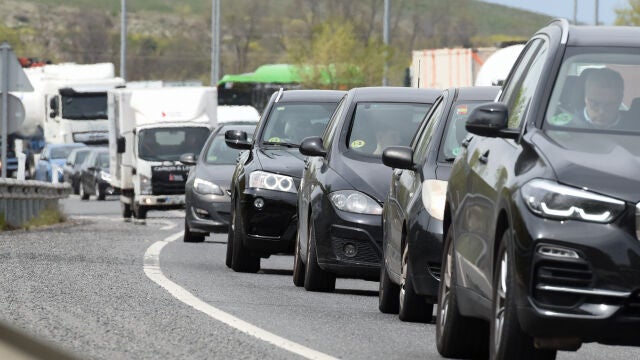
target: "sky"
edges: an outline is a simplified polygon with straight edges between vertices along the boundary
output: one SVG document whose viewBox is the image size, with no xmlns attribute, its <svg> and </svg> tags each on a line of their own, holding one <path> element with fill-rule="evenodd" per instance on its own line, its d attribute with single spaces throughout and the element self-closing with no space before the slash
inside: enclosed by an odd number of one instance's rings
<svg viewBox="0 0 640 360">
<path fill-rule="evenodd" d="M 556 17 L 564 17 L 571 21 L 573 18 L 574 0 L 482 0 L 486 2 L 496 3 L 546 14 Z M 613 25 L 616 15 L 614 10 L 617 8 L 628 8 L 628 0 L 599 0 L 599 22 L 608 25 Z M 587 24 L 593 24 L 595 20 L 595 0 L 577 0 L 577 21 Z"/>
</svg>

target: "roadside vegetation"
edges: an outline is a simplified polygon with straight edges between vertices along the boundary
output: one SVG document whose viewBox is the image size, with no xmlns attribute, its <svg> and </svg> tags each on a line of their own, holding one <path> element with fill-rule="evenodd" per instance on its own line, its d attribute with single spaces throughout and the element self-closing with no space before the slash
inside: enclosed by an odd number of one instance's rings
<svg viewBox="0 0 640 360">
<path fill-rule="evenodd" d="M 28 230 L 44 226 L 52 225 L 65 222 L 67 219 L 66 215 L 57 207 L 50 207 L 43 210 L 38 216 L 23 224 L 19 226 L 13 226 L 5 221 L 5 217 L 3 213 L 0 213 L 0 231 L 5 231 L 23 229 Z"/>
</svg>

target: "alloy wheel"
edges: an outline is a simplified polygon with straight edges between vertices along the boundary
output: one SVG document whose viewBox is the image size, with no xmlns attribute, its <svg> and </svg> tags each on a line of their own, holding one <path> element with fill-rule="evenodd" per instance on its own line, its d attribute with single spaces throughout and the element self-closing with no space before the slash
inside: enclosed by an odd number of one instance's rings
<svg viewBox="0 0 640 360">
<path fill-rule="evenodd" d="M 452 272 L 452 249 L 453 247 L 450 243 L 447 252 L 446 258 L 444 266 L 444 272 L 441 279 L 442 283 L 440 297 L 441 304 L 440 319 L 440 327 L 443 329 L 447 321 L 447 316 L 449 309 L 450 303 L 450 299 Z"/>
<path fill-rule="evenodd" d="M 500 345 L 502 337 L 505 317 L 505 310 L 507 287 L 508 263 L 508 256 L 506 251 L 503 251 L 499 265 L 499 280 L 497 292 L 496 303 L 494 309 L 494 330 L 495 328 L 494 345 L 497 350 Z"/>
</svg>

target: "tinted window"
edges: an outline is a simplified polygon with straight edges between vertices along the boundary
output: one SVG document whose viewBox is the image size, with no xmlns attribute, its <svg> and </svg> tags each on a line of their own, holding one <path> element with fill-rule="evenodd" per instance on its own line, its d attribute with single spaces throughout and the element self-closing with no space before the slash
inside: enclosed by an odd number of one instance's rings
<svg viewBox="0 0 640 360">
<path fill-rule="evenodd" d="M 347 110 L 347 96 L 345 95 L 339 103 L 330 120 L 323 136 L 323 144 L 326 150 L 330 147 L 339 122 L 339 120 L 342 116 L 343 112 Z"/>
<path fill-rule="evenodd" d="M 439 119 L 443 113 L 446 102 L 441 98 L 439 102 L 436 104 L 434 109 L 429 113 L 429 117 L 425 120 L 426 124 L 420 133 L 419 137 L 415 139 L 417 142 L 414 146 L 414 158 L 417 163 L 419 163 L 423 161 L 426 154 L 427 148 L 430 140 L 432 136 L 438 122 L 437 119 Z"/>
<path fill-rule="evenodd" d="M 138 146 L 138 153 L 140 158 L 150 161 L 177 161 L 182 154 L 189 153 L 199 154 L 210 132 L 208 128 L 204 127 L 183 127 L 179 128 L 157 128 L 141 130 L 138 134 L 139 143 Z"/>
<path fill-rule="evenodd" d="M 55 147 L 50 150 L 50 154 L 49 158 L 54 159 L 66 159 L 74 148 L 77 148 L 75 147 Z"/>
<path fill-rule="evenodd" d="M 372 103 L 358 103 L 354 113 L 350 132 L 347 141 L 347 147 L 356 153 L 369 156 L 381 156 L 382 152 L 386 147 L 399 145 L 408 146 L 430 106 L 426 104 L 404 103 Z"/>
<path fill-rule="evenodd" d="M 336 103 L 282 103 L 278 104 L 274 104 L 262 134 L 262 142 L 281 143 L 299 144 L 303 139 L 310 136 L 321 136 L 330 117 L 337 105 Z"/>
<path fill-rule="evenodd" d="M 107 119 L 107 97 L 106 93 L 96 93 L 98 94 L 86 95 L 82 95 L 62 96 L 62 117 L 69 119 L 80 119 L 84 120 L 91 119 Z"/>
<path fill-rule="evenodd" d="M 105 152 L 102 152 L 98 154 L 96 162 L 96 166 L 101 168 L 104 169 L 108 169 L 109 167 L 109 153 Z"/>
<path fill-rule="evenodd" d="M 471 111 L 476 107 L 483 102 L 465 102 L 463 101 L 454 103 L 450 112 L 440 152 L 440 158 L 444 160 L 451 160 L 458 156 L 461 150 L 461 143 L 467 136 L 467 132 L 465 126 L 467 118 Z"/>
<path fill-rule="evenodd" d="M 238 150 L 228 147 L 225 142 L 224 133 L 219 133 L 221 134 L 215 136 L 209 144 L 208 148 L 206 149 L 204 162 L 208 164 L 215 164 L 219 165 L 226 164 L 235 164 L 237 159 L 239 155 L 242 150 Z M 249 132 L 247 137 L 249 142 L 253 141 L 252 136 Z"/>
<path fill-rule="evenodd" d="M 75 164 L 81 164 L 87 156 L 89 153 L 89 151 L 81 151 L 76 153 L 76 157 L 74 163 Z"/>
</svg>

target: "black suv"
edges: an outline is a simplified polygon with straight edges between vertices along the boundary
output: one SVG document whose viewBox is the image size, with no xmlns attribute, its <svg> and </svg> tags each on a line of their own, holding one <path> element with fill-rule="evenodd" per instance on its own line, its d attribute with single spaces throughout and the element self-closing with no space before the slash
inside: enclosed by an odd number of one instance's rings
<svg viewBox="0 0 640 360">
<path fill-rule="evenodd" d="M 298 152 L 299 145 L 304 138 L 322 134 L 331 115 L 345 92 L 326 90 L 296 90 L 280 91 L 273 94 L 259 122 L 252 142 L 247 141 L 247 132 L 238 130 L 230 130 L 225 133 L 225 141 L 229 147 L 246 151 L 239 158 L 231 180 L 231 223 L 228 236 L 226 264 L 237 272 L 257 272 L 260 268 L 260 258 L 279 253 L 293 253 L 297 224 L 297 195 L 301 176 L 305 163 L 305 157 Z"/>
<path fill-rule="evenodd" d="M 554 359 L 558 350 L 577 350 L 583 342 L 640 346 L 637 330 L 640 326 L 640 234 L 638 222 L 640 210 L 640 87 L 637 80 L 640 72 L 640 28 L 570 26 L 566 20 L 555 20 L 535 34 L 527 44 L 513 68 L 496 102 L 479 106 L 469 116 L 465 127 L 472 134 L 463 143 L 463 149 L 453 166 L 447 192 L 444 219 L 445 237 L 436 331 L 438 351 L 446 357 L 473 356 L 488 350 L 492 359 Z"/>
</svg>

